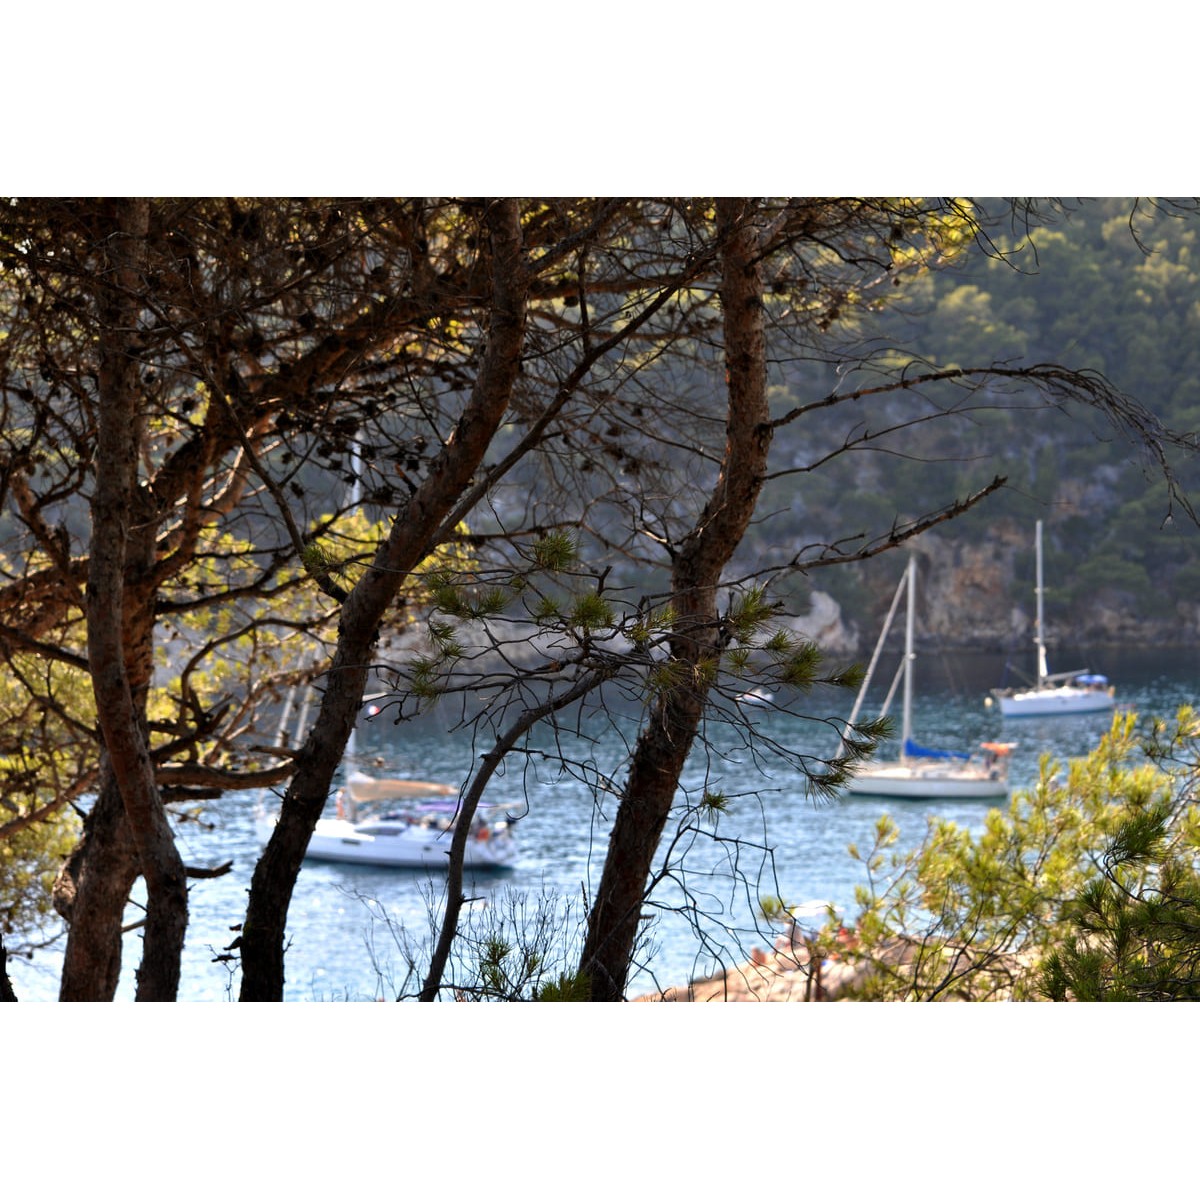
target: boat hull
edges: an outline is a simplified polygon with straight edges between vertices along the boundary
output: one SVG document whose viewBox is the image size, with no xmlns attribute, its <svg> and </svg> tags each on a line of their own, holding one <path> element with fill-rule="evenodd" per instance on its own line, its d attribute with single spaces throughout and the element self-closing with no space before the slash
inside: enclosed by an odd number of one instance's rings
<svg viewBox="0 0 1200 1200">
<path fill-rule="evenodd" d="M 1001 715 L 1007 717 L 1071 715 L 1112 711 L 1115 706 L 1114 696 L 1110 691 L 1073 687 L 1035 689 L 996 696 Z"/>
<path fill-rule="evenodd" d="M 400 821 L 376 821 L 357 824 L 339 818 L 325 818 L 318 821 L 304 856 L 309 860 L 408 869 L 444 870 L 448 868 L 452 831 Z M 502 871 L 512 869 L 516 864 L 517 846 L 505 821 L 473 831 L 464 849 L 464 868 L 473 871 Z M 258 822 L 259 841 L 263 843 L 269 839 L 274 819 Z"/>
<path fill-rule="evenodd" d="M 846 791 L 853 795 L 917 800 L 952 799 L 1006 800 L 1008 796 L 1008 782 L 1003 775 L 998 777 L 983 769 L 975 770 L 943 766 L 897 762 L 870 767 L 862 771 L 846 785 Z"/>
</svg>

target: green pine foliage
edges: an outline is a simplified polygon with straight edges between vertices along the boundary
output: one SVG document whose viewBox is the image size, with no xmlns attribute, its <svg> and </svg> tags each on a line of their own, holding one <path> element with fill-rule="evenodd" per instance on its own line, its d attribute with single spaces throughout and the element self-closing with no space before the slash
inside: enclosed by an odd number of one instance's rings
<svg viewBox="0 0 1200 1200">
<path fill-rule="evenodd" d="M 561 1002 L 584 1003 L 590 1000 L 591 989 L 590 980 L 587 976 L 579 973 L 563 973 L 555 979 L 542 985 L 535 997 L 538 1002 Z"/>
<path fill-rule="evenodd" d="M 911 851 L 897 852 L 898 828 L 888 816 L 881 817 L 870 848 L 850 847 L 851 857 L 863 864 L 867 881 L 859 888 L 850 944 L 838 950 L 864 968 L 856 998 L 887 1000 L 1159 1000 L 1200 998 L 1200 816 L 1196 804 L 1200 717 L 1185 707 L 1171 723 L 1159 723 L 1139 735 L 1134 714 L 1119 715 L 1095 752 L 1067 765 L 1046 759 L 1035 787 L 988 813 L 983 830 L 975 835 L 944 819 L 931 818 L 923 842 Z"/>
</svg>

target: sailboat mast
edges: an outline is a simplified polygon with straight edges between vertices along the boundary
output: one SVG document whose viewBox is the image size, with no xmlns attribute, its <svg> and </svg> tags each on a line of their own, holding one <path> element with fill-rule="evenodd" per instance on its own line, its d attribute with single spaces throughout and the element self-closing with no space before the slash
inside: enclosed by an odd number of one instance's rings
<svg viewBox="0 0 1200 1200">
<path fill-rule="evenodd" d="M 907 588 L 904 679 L 901 745 L 901 757 L 905 756 L 911 736 L 911 722 L 913 683 L 915 600 L 915 586 L 916 564 L 915 556 L 910 556 L 907 574 Z"/>
<path fill-rule="evenodd" d="M 361 457 L 357 442 L 350 442 L 350 471 L 352 482 L 348 496 L 349 504 L 357 510 L 362 503 Z M 358 713 L 355 717 L 343 755 L 343 761 L 347 771 L 353 769 L 357 756 L 357 733 Z"/>
<path fill-rule="evenodd" d="M 1039 519 L 1036 523 L 1036 622 L 1035 641 L 1037 649 L 1037 688 L 1044 688 L 1048 672 L 1044 636 L 1044 598 L 1043 575 L 1043 551 L 1042 542 L 1043 522 Z"/>
<path fill-rule="evenodd" d="M 847 731 L 854 726 L 872 680 L 875 670 L 893 624 L 894 618 L 905 589 L 905 577 L 901 578 L 895 592 L 879 638 L 873 652 L 849 718 L 847 722 Z M 883 710 L 886 711 L 895 687 L 894 679 Z"/>
</svg>

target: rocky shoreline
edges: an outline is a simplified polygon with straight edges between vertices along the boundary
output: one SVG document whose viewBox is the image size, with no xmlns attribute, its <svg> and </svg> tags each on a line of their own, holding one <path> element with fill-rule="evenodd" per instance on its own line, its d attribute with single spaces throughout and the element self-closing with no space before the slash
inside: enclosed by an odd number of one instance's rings
<svg viewBox="0 0 1200 1200">
<path fill-rule="evenodd" d="M 1025 955 L 1001 953 L 976 954 L 968 945 L 921 941 L 915 938 L 893 937 L 863 953 L 856 936 L 843 928 L 829 939 L 793 926 L 776 940 L 773 950 L 752 949 L 750 959 L 715 975 L 638 997 L 637 1002 L 665 1003 L 760 1002 L 784 1003 L 853 1001 L 880 998 L 878 987 L 872 996 L 871 981 L 884 977 L 889 982 L 884 998 L 893 1000 L 922 998 L 955 1001 L 1011 1001 L 1014 983 L 1028 977 L 1033 964 Z M 922 985 L 929 994 L 918 998 L 912 983 L 921 961 L 939 963 L 937 989 Z"/>
<path fill-rule="evenodd" d="M 755 952 L 751 960 L 712 977 L 637 998 L 638 1002 L 817 1002 L 838 1000 L 861 980 L 868 968 L 867 964 L 855 964 L 842 960 L 821 959 L 813 966 L 802 947 L 795 952 Z"/>
<path fill-rule="evenodd" d="M 816 949 L 816 930 L 806 930 L 792 919 L 769 951 L 754 946 L 749 960 L 712 976 L 637 998 L 642 1002 L 821 1002 L 838 1000 L 852 992 L 879 968 L 880 962 L 854 958 L 841 952 L 853 950 L 857 941 L 843 929 L 837 933 L 837 949 Z M 884 957 L 895 967 L 902 967 L 911 957 L 908 948 L 895 941 Z"/>
</svg>

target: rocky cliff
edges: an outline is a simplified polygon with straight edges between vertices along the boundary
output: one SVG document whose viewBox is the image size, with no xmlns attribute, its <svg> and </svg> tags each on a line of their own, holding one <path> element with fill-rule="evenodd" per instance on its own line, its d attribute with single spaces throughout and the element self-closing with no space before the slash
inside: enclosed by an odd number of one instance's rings
<svg viewBox="0 0 1200 1200">
<path fill-rule="evenodd" d="M 1003 651 L 1032 639 L 1036 614 L 1035 581 L 1031 567 L 1031 532 L 1013 521 L 994 525 L 987 540 L 973 541 L 926 533 L 911 545 L 918 558 L 917 640 L 946 648 Z M 1190 643 L 1200 637 L 1200 597 L 1177 597 L 1170 616 L 1149 619 L 1139 611 L 1132 597 L 1118 588 L 1099 587 L 1076 605 L 1069 619 L 1055 612 L 1055 581 L 1045 578 L 1047 643 L 1137 645 Z M 810 638 L 829 653 L 866 654 L 874 644 L 887 612 L 904 551 L 893 552 L 888 582 L 881 582 L 869 613 L 847 613 L 828 593 L 817 590 L 810 595 L 810 611 L 788 622 L 792 629 Z"/>
</svg>

